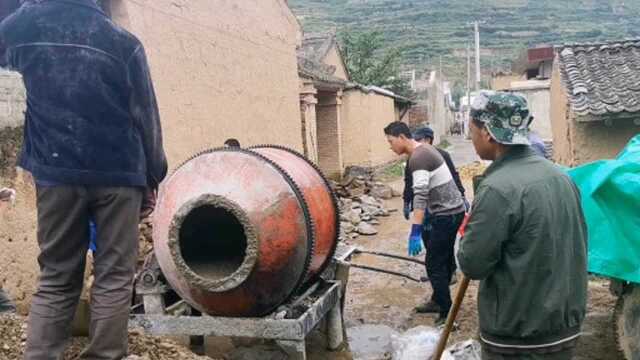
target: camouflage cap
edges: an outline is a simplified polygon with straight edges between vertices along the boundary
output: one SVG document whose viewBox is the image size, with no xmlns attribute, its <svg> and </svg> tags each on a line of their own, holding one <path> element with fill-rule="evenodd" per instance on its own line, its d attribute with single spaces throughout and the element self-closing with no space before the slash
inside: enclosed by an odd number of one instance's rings
<svg viewBox="0 0 640 360">
<path fill-rule="evenodd" d="M 530 124 L 533 119 L 529 111 L 526 99 L 522 96 L 517 94 L 506 92 L 482 91 L 474 100 L 471 106 L 471 117 L 485 124 L 486 128 L 494 139 L 499 143 L 505 145 L 530 145 L 528 138 Z"/>
</svg>

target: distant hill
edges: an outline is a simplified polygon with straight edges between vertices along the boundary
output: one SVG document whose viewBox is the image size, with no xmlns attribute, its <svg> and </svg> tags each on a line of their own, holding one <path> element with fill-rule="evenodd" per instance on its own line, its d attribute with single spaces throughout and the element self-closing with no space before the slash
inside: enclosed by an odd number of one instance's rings
<svg viewBox="0 0 640 360">
<path fill-rule="evenodd" d="M 640 0 L 289 0 L 289 4 L 302 23 L 305 31 L 312 32 L 332 30 L 343 31 L 367 31 L 378 30 L 384 33 L 387 46 L 396 46 L 404 49 L 404 63 L 409 68 L 426 69 L 438 69 L 441 56 L 445 75 L 461 80 L 466 69 L 466 45 L 471 43 L 473 36 L 471 22 L 477 20 L 485 22 L 481 26 L 481 44 L 484 56 L 482 60 L 483 73 L 487 74 L 494 70 L 508 70 L 511 60 L 525 48 L 532 45 L 590 42 L 640 37 Z"/>
</svg>

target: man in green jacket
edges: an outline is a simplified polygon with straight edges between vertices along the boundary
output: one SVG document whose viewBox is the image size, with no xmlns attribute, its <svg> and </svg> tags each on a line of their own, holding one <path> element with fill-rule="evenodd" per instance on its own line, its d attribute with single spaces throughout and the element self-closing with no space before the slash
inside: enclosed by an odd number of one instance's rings
<svg viewBox="0 0 640 360">
<path fill-rule="evenodd" d="M 480 335 L 483 348 L 483 360 L 506 359 L 571 359 L 586 311 L 587 283 L 587 232 L 578 189 L 564 173 L 552 163 L 538 156 L 530 149 L 527 134 L 531 119 L 525 98 L 511 93 L 482 92 L 472 104 L 470 129 L 473 143 L 480 158 L 494 161 L 478 181 L 470 219 L 457 254 L 460 269 L 467 277 L 480 281 L 478 300 Z"/>
</svg>

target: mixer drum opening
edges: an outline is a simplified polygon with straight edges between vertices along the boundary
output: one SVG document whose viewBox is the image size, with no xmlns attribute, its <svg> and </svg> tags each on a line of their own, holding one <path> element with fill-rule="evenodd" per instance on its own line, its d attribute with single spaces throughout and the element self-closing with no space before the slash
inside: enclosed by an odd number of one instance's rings
<svg viewBox="0 0 640 360">
<path fill-rule="evenodd" d="M 192 209 L 185 218 L 179 230 L 179 244 L 181 253 L 185 263 L 195 274 L 207 280 L 216 281 L 229 277 L 239 269 L 245 260 L 247 245 L 247 239 L 244 228 L 236 216 L 227 209 L 218 206 L 206 204 Z"/>
</svg>

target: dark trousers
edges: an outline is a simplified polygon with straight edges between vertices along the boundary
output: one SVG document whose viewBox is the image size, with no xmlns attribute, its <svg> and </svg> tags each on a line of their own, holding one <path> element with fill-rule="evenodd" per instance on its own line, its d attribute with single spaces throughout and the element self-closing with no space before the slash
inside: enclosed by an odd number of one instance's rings
<svg viewBox="0 0 640 360">
<path fill-rule="evenodd" d="M 89 244 L 89 217 L 93 215 L 97 228 L 97 251 L 94 255 L 94 281 L 91 291 L 91 314 L 88 346 L 81 355 L 81 359 L 102 360 L 118 360 L 127 355 L 127 329 L 133 282 L 138 249 L 138 225 L 142 193 L 138 188 L 117 188 L 69 186 L 37 187 L 38 239 L 41 252 L 38 258 L 41 272 L 37 291 L 33 297 L 29 315 L 25 360 L 59 360 L 70 337 L 70 326 L 82 290 L 86 255 Z"/>
<path fill-rule="evenodd" d="M 429 218 L 425 216 L 425 220 L 423 226 L 424 226 L 422 234 L 422 239 L 424 248 L 427 249 L 428 239 L 429 239 L 429 235 L 431 232 L 431 226 L 429 222 Z M 455 274 L 456 269 L 457 271 L 457 266 L 455 260 L 456 259 L 452 257 L 451 261 L 451 265 L 453 269 L 452 274 L 452 278 Z M 428 276 L 428 264 L 427 266 L 429 253 L 425 251 L 425 259 L 424 257 L 425 270 Z M 432 295 L 432 299 L 433 301 L 433 297 Z"/>
<path fill-rule="evenodd" d="M 452 304 L 449 286 L 451 278 L 455 270 L 454 247 L 456 235 L 464 217 L 464 212 L 458 214 L 442 216 L 431 216 L 429 222 L 423 233 L 423 240 L 426 239 L 426 264 L 427 272 L 433 291 L 432 299 L 438 304 L 441 310 L 441 315 L 446 316 Z"/>
<path fill-rule="evenodd" d="M 15 312 L 16 309 L 15 306 L 11 300 L 6 292 L 1 288 L 0 289 L 0 313 L 11 312 Z"/>
<path fill-rule="evenodd" d="M 531 353 L 521 353 L 509 355 L 492 352 L 485 347 L 483 347 L 482 352 L 482 360 L 571 360 L 573 357 L 573 353 L 574 349 L 572 348 L 556 352 L 543 354 Z"/>
</svg>

